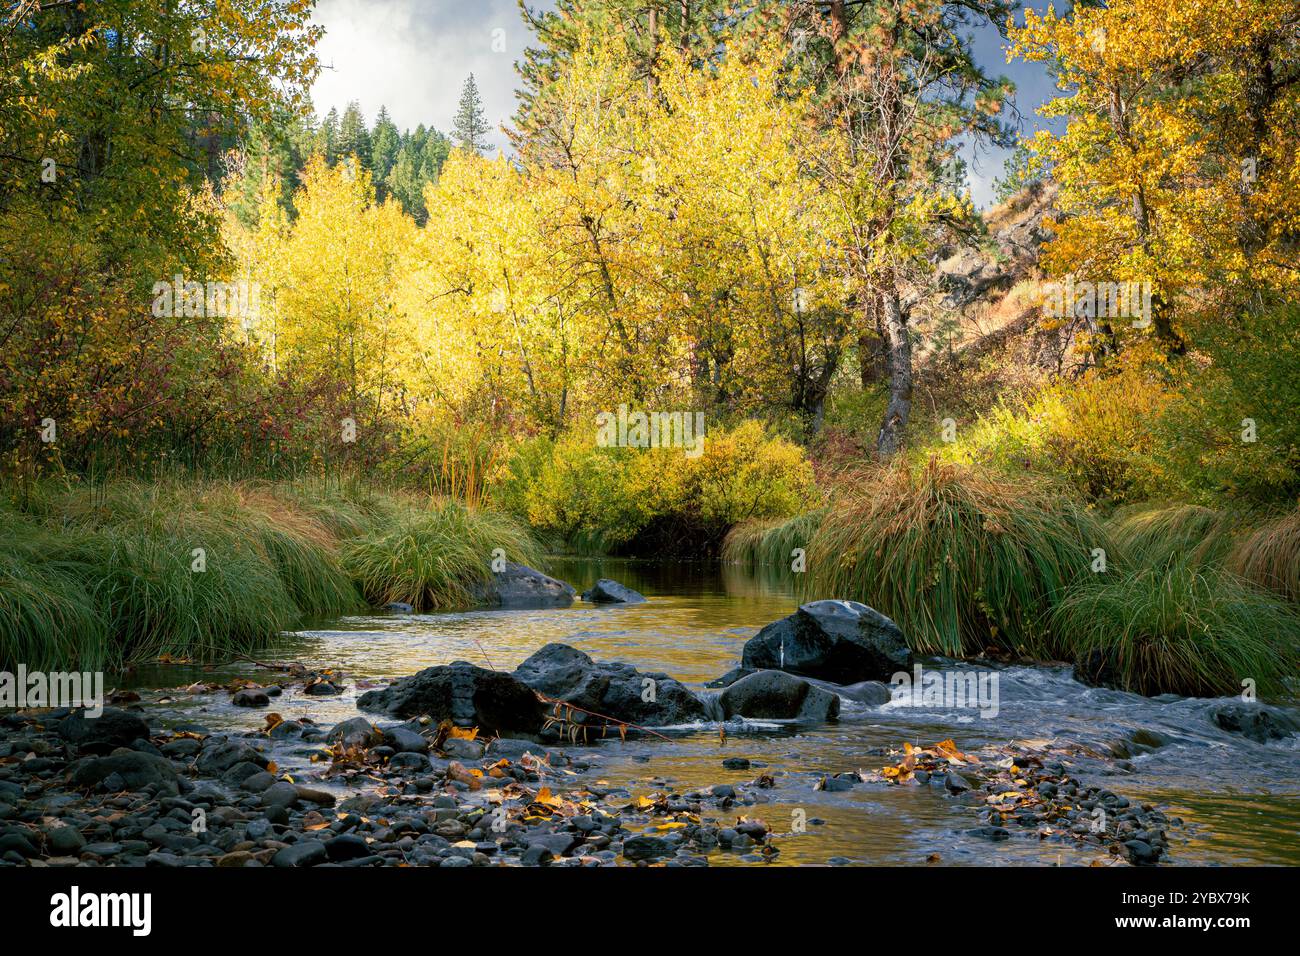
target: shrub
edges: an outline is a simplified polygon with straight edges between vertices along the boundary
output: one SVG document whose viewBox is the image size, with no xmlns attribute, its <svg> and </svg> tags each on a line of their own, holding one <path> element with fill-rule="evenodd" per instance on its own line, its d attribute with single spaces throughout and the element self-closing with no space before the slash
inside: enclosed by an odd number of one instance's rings
<svg viewBox="0 0 1300 956">
<path fill-rule="evenodd" d="M 554 536 L 586 551 L 707 552 L 716 548 L 729 528 L 745 520 L 784 517 L 800 512 L 814 497 L 812 468 L 797 445 L 767 433 L 760 423 L 749 421 L 731 430 L 715 429 L 707 434 L 702 453 L 692 458 L 677 448 L 644 449 L 596 446 L 572 433 L 553 443 L 537 440 L 519 449 L 508 466 L 508 476 L 494 492 L 493 500 L 509 507 L 543 535 Z"/>
<path fill-rule="evenodd" d="M 797 548 L 807 550 L 826 513 L 824 509 L 816 509 L 785 519 L 752 519 L 736 525 L 727 534 L 722 545 L 722 559 L 731 563 L 752 564 L 767 566 L 783 566 L 792 561 L 792 551 Z"/>
<path fill-rule="evenodd" d="M 1104 374 L 1094 370 L 1075 382 L 1060 382 L 1043 389 L 1022 408 L 997 407 L 965 433 L 959 429 L 957 442 L 944 448 L 945 459 L 995 466 L 1007 472 L 1031 471 L 1065 477 L 1079 493 L 1094 501 L 1144 500 L 1160 487 L 1162 479 L 1151 460 L 1153 444 L 1147 424 L 1168 399 L 1168 390 L 1158 375 L 1148 371 L 1134 359 L 1131 365 Z"/>
<path fill-rule="evenodd" d="M 1294 503 L 1300 493 L 1300 374 L 1300 303 L 1262 305 L 1219 316 L 1201 332 L 1196 345 L 1209 362 L 1191 372 L 1170 403 L 1154 421 L 1155 455 L 1170 483 L 1201 501 L 1263 504 Z"/>
<path fill-rule="evenodd" d="M 895 619 L 916 651 L 957 656 L 975 655 L 992 646 L 1027 656 L 1051 656 L 1060 649 L 1041 625 L 1043 614 L 1074 579 L 1090 573 L 1092 549 L 1105 546 L 1104 528 L 1068 495 L 1043 483 L 1002 478 L 990 472 L 931 460 L 917 470 L 902 463 L 864 470 L 837 491 L 809 549 L 805 590 L 818 597 L 862 600 Z"/>
<path fill-rule="evenodd" d="M 1119 509 L 1106 523 L 1116 548 L 1116 558 L 1127 568 L 1164 568 L 1177 561 L 1221 566 L 1232 544 L 1234 531 L 1240 527 L 1240 517 L 1225 512 L 1195 504 L 1152 505 L 1146 504 Z"/>
<path fill-rule="evenodd" d="M 511 560 L 537 561 L 538 547 L 514 519 L 457 504 L 377 492 L 354 484 L 143 483 L 121 481 L 71 489 L 39 484 L 25 490 L 21 507 L 0 507 L 0 662 L 95 667 L 166 655 L 215 658 L 245 654 L 303 620 L 353 612 L 365 606 L 360 590 L 377 601 L 402 600 L 423 607 L 448 607 L 470 603 L 469 585 L 487 575 L 494 548 L 503 548 Z"/>
<path fill-rule="evenodd" d="M 1083 579 L 1064 597 L 1051 614 L 1054 631 L 1069 635 L 1077 660 L 1106 674 L 1107 682 L 1126 690 L 1149 695 L 1172 693 L 1190 696 L 1220 696 L 1241 693 L 1244 679 L 1254 680 L 1261 693 L 1282 690 L 1282 678 L 1294 672 L 1300 629 L 1300 618 L 1293 609 L 1226 572 L 1181 559 L 1166 566 L 1112 572 Z"/>
</svg>

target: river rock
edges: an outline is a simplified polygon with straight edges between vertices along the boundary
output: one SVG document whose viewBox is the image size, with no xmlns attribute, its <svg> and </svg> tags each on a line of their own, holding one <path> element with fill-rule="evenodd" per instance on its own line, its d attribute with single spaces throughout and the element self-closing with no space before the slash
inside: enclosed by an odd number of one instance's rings
<svg viewBox="0 0 1300 956">
<path fill-rule="evenodd" d="M 509 674 L 486 670 L 462 660 L 450 664 L 427 668 L 409 677 L 399 679 L 387 688 L 369 691 L 358 699 L 358 708 L 404 719 L 427 714 L 435 721 L 450 720 L 458 727 L 476 727 L 488 734 L 538 733 L 543 723 L 543 706 L 529 686 Z"/>
<path fill-rule="evenodd" d="M 573 587 L 529 567 L 512 562 L 507 562 L 504 571 L 493 573 L 489 580 L 476 586 L 473 592 L 478 602 L 485 605 L 507 608 L 527 608 L 566 607 L 572 604 L 576 593 Z"/>
<path fill-rule="evenodd" d="M 269 696 L 263 688 L 245 688 L 238 691 L 232 696 L 231 703 L 235 706 L 252 708 L 269 706 L 270 702 Z"/>
<path fill-rule="evenodd" d="M 741 716 L 758 719 L 793 719 L 822 721 L 838 716 L 840 703 L 837 695 L 793 675 L 780 671 L 767 670 L 757 672 L 741 679 L 724 690 L 719 699 L 725 717 Z"/>
<path fill-rule="evenodd" d="M 103 745 L 108 747 L 125 746 L 136 740 L 150 737 L 147 723 L 137 715 L 121 709 L 108 707 L 97 717 L 87 716 L 84 710 L 77 710 L 57 724 L 57 732 L 64 739 L 78 746 Z"/>
<path fill-rule="evenodd" d="M 1240 734 L 1260 743 L 1283 739 L 1295 733 L 1297 728 L 1295 722 L 1280 710 L 1257 703 L 1248 703 L 1244 701 L 1232 701 L 1214 706 L 1210 712 L 1214 723 L 1223 730 Z"/>
<path fill-rule="evenodd" d="M 384 742 L 385 735 L 366 718 L 358 716 L 339 723 L 332 728 L 325 739 L 330 743 L 342 743 L 345 749 L 362 748 L 370 748 Z"/>
<path fill-rule="evenodd" d="M 88 758 L 75 765 L 72 778 L 75 785 L 89 789 L 106 783 L 115 776 L 120 780 L 122 789 L 141 790 L 150 785 L 155 785 L 171 795 L 177 795 L 179 791 L 178 777 L 170 762 L 166 759 L 138 751 L 119 749 L 107 757 Z"/>
<path fill-rule="evenodd" d="M 742 667 L 779 670 L 842 684 L 851 684 L 863 681 L 888 681 L 892 675 L 912 667 L 912 655 L 901 632 L 892 620 L 859 602 L 824 600 L 803 605 L 794 614 L 766 626 L 745 644 L 742 656 Z"/>
<path fill-rule="evenodd" d="M 619 603 L 628 604 L 645 602 L 645 597 L 638 592 L 614 580 L 602 578 L 598 580 L 594 586 L 582 594 L 582 600 L 591 603 Z"/>
<path fill-rule="evenodd" d="M 202 773 L 208 776 L 219 776 L 237 764 L 245 761 L 255 764 L 264 770 L 269 766 L 269 760 L 258 750 L 243 740 L 211 736 L 204 740 L 203 748 L 196 761 L 196 767 Z"/>
<path fill-rule="evenodd" d="M 550 698 L 567 702 L 579 708 L 624 722 L 646 726 L 666 726 L 701 720 L 706 714 L 703 703 L 679 682 L 662 672 L 639 672 L 630 664 L 619 662 L 596 662 L 586 654 L 568 645 L 550 643 L 531 656 L 513 672 L 517 679 Z M 602 722 L 600 717 L 575 714 L 575 722 L 599 726 Z"/>
<path fill-rule="evenodd" d="M 274 867 L 296 867 L 313 866 L 325 862 L 328 856 L 325 844 L 317 840 L 306 840 L 280 849 L 271 860 Z"/>
</svg>

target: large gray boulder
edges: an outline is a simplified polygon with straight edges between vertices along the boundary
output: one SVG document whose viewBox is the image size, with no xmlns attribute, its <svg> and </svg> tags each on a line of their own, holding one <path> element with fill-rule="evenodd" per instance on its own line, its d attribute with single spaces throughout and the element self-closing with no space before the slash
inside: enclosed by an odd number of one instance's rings
<svg viewBox="0 0 1300 956">
<path fill-rule="evenodd" d="M 824 600 L 803 605 L 794 614 L 766 626 L 744 645 L 741 664 L 745 668 L 780 670 L 841 684 L 853 684 L 864 681 L 889 681 L 894 673 L 911 669 L 912 655 L 899 628 L 889 618 L 859 602 Z"/>
<path fill-rule="evenodd" d="M 823 721 L 838 716 L 840 705 L 839 697 L 831 691 L 815 686 L 808 681 L 781 671 L 763 670 L 742 678 L 729 686 L 720 696 L 719 701 L 725 717 L 741 716 L 749 718 L 814 720 Z"/>
<path fill-rule="evenodd" d="M 507 562 L 503 571 L 494 573 L 488 581 L 476 585 L 473 592 L 477 602 L 490 606 L 516 609 L 525 608 L 568 607 L 573 603 L 576 592 L 574 588 L 566 583 L 550 577 L 529 567 L 512 562 Z"/>
<path fill-rule="evenodd" d="M 386 688 L 369 691 L 358 699 L 358 708 L 403 719 L 427 714 L 436 721 L 449 720 L 458 727 L 477 727 L 486 735 L 534 734 L 540 731 L 543 721 L 543 706 L 529 686 L 509 674 L 483 669 L 462 660 L 450 664 L 427 668 L 414 675 L 397 680 Z"/>
<path fill-rule="evenodd" d="M 591 603 L 614 604 L 627 604 L 644 603 L 646 599 L 638 592 L 614 580 L 602 578 L 598 580 L 594 586 L 582 594 L 582 600 Z"/>
<path fill-rule="evenodd" d="M 597 662 L 574 647 L 552 642 L 521 663 L 514 673 L 519 680 L 550 698 L 567 702 L 585 710 L 624 722 L 649 727 L 671 726 L 705 719 L 706 713 L 703 703 L 677 680 L 662 672 L 639 672 L 630 664 L 619 662 Z M 603 723 L 600 717 L 576 714 L 575 722 L 598 726 Z"/>
</svg>

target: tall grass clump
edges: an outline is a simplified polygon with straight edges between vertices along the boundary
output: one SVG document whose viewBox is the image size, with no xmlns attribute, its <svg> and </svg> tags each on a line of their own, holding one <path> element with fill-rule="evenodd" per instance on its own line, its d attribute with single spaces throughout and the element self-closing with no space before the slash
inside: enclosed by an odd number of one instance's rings
<svg viewBox="0 0 1300 956">
<path fill-rule="evenodd" d="M 20 503 L 0 505 L 0 663 L 98 667 L 166 655 L 211 659 L 248 654 L 283 631 L 309 620 L 363 610 L 366 596 L 380 603 L 398 599 L 427 608 L 467 605 L 473 602 L 472 585 L 487 576 L 494 548 L 502 548 L 511 560 L 537 563 L 539 547 L 517 523 L 501 515 L 400 493 L 379 492 L 354 483 L 140 482 L 122 480 L 94 486 L 61 487 L 50 483 L 23 490 Z"/>
<path fill-rule="evenodd" d="M 773 566 L 788 564 L 792 559 L 791 552 L 795 549 L 807 549 L 826 513 L 824 508 L 804 512 L 787 519 L 753 519 L 734 525 L 722 542 L 721 556 L 724 561 L 731 563 Z"/>
<path fill-rule="evenodd" d="M 455 501 L 432 502 L 427 508 L 410 508 L 396 517 L 393 525 L 344 543 L 341 562 L 368 600 L 379 606 L 391 602 L 405 602 L 420 610 L 444 609 L 471 605 L 474 599 L 474 584 L 488 580 L 494 552 L 500 548 L 507 560 L 532 565 L 541 562 L 540 549 L 523 527 L 510 518 L 491 512 L 475 510 Z"/>
<path fill-rule="evenodd" d="M 1177 562 L 1221 566 L 1233 544 L 1233 535 L 1240 526 L 1240 518 L 1227 512 L 1196 504 L 1147 505 L 1121 507 L 1106 523 L 1120 560 L 1129 568 L 1165 567 Z"/>
<path fill-rule="evenodd" d="M 264 546 L 264 536 L 275 536 L 271 515 L 243 505 L 236 487 L 222 484 L 144 483 L 123 480 L 107 486 L 67 492 L 55 506 L 64 525 L 93 536 L 97 555 L 88 584 L 121 659 L 154 657 L 162 654 L 206 656 L 246 653 L 314 610 L 298 606 L 273 557 Z"/>
<path fill-rule="evenodd" d="M 1113 572 L 1081 580 L 1052 611 L 1052 628 L 1071 637 L 1077 662 L 1083 663 L 1098 681 L 1144 695 L 1171 693 L 1188 696 L 1221 696 L 1241 693 L 1244 680 L 1251 679 L 1262 693 L 1281 691 L 1283 677 L 1294 672 L 1300 640 L 1300 616 L 1292 608 L 1225 571 L 1183 559 L 1164 566 Z"/>
<path fill-rule="evenodd" d="M 79 554 L 83 542 L 60 537 L 8 509 L 0 509 L 0 665 L 22 662 L 35 669 L 56 669 L 54 665 L 79 659 L 89 668 L 101 667 L 109 658 L 108 630 L 92 594 L 86 587 L 87 572 L 86 555 Z"/>
<path fill-rule="evenodd" d="M 1300 602 L 1300 511 L 1262 525 L 1240 537 L 1227 559 L 1229 569 L 1257 586 L 1279 594 L 1291 602 Z"/>
<path fill-rule="evenodd" d="M 966 657 L 994 648 L 1032 657 L 1056 656 L 1061 650 L 1042 626 L 1043 616 L 1073 581 L 1090 572 L 1094 548 L 1106 548 L 1104 530 L 1091 514 L 1058 489 L 1024 480 L 1012 481 L 988 472 L 932 459 L 916 470 L 901 462 L 859 472 L 838 489 L 809 549 L 805 591 L 818 597 L 861 600 L 895 619 L 916 651 Z"/>
</svg>

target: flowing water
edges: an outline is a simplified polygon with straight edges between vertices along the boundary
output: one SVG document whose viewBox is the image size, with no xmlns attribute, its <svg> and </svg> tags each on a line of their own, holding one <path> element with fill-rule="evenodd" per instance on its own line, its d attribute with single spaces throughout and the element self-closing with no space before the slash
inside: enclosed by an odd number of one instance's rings
<svg viewBox="0 0 1300 956">
<path fill-rule="evenodd" d="M 797 811 L 820 822 L 782 840 L 778 864 L 836 863 L 919 864 L 936 852 L 946 864 L 1085 864 L 1105 854 L 1041 841 L 1028 833 L 994 844 L 963 833 L 977 824 L 973 812 L 927 787 L 863 785 L 846 792 L 813 791 L 814 774 L 880 768 L 888 758 L 868 755 L 873 748 L 930 743 L 950 737 L 965 752 L 1018 739 L 1083 745 L 1109 756 L 1117 742 L 1134 752 L 1129 761 L 1082 759 L 1075 775 L 1138 801 L 1156 803 L 1186 824 L 1169 832 L 1173 864 L 1300 864 L 1300 739 L 1262 744 L 1219 730 L 1208 717 L 1212 700 L 1151 698 L 1082 686 L 1065 667 L 1013 666 L 999 670 L 999 707 L 996 716 L 924 706 L 845 704 L 839 721 L 819 726 L 729 723 L 724 743 L 716 726 L 677 729 L 666 739 L 605 740 L 593 748 L 595 769 L 572 780 L 646 793 L 752 780 L 758 770 L 724 770 L 723 758 L 746 757 L 769 770 L 796 771 L 760 793 L 771 803 L 735 811 L 788 823 Z M 308 717 L 323 725 L 356 715 L 354 680 L 383 681 L 457 659 L 508 670 L 549 641 L 569 643 L 597 659 L 628 661 L 641 670 L 663 670 L 695 689 L 738 664 L 743 643 L 765 624 L 791 612 L 797 603 L 787 583 L 745 569 L 708 563 L 556 559 L 547 570 L 582 590 L 600 577 L 614 577 L 648 596 L 643 605 L 535 610 L 351 617 L 289 635 L 260 658 L 344 669 L 349 690 L 339 697 L 309 697 L 290 689 L 271 706 L 285 718 Z M 166 695 L 155 690 L 239 675 L 275 679 L 245 665 L 206 670 L 182 666 L 152 666 L 136 671 L 129 680 L 170 721 L 197 721 L 214 730 L 260 728 L 265 713 L 230 707 L 226 695 Z M 307 770 L 303 745 L 281 744 L 280 766 Z M 1132 746 L 1134 733 L 1158 734 L 1163 747 Z M 714 865 L 735 861 L 726 853 L 713 854 Z M 956 665 L 935 659 L 924 664 L 939 669 Z"/>
</svg>

